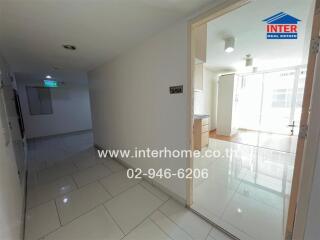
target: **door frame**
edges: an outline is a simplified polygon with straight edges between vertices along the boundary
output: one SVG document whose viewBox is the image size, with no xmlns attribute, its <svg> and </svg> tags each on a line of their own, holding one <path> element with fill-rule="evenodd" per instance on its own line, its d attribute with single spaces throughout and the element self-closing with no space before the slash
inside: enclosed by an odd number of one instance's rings
<svg viewBox="0 0 320 240">
<path fill-rule="evenodd" d="M 285 240 L 295 239 L 299 240 L 303 239 L 306 224 L 306 220 L 308 212 L 309 202 L 316 159 L 318 149 L 318 145 L 312 144 L 305 144 L 306 140 L 310 139 L 310 143 L 312 143 L 312 134 L 304 137 L 302 135 L 305 128 L 309 123 L 309 129 L 313 128 L 317 128 L 317 121 L 309 121 L 310 104 L 315 95 L 320 95 L 320 93 L 314 92 L 311 98 L 314 81 L 317 76 L 314 75 L 316 61 L 318 53 L 314 52 L 313 42 L 318 41 L 320 29 L 320 0 L 315 0 L 315 4 L 312 31 L 311 42 L 309 46 L 309 56 L 307 66 L 307 73 L 303 101 L 302 114 L 300 122 L 300 136 L 298 142 L 290 200 L 287 223 L 285 227 Z M 196 16 L 188 22 L 187 31 L 187 76 L 188 80 L 187 89 L 187 106 L 188 104 L 187 116 L 188 122 L 187 129 L 189 149 L 193 150 L 193 126 L 194 94 L 193 80 L 195 51 L 194 53 L 195 40 L 192 33 L 194 28 L 215 19 L 241 7 L 253 1 L 251 0 L 230 0 L 218 5 L 214 6 L 210 9 Z M 186 190 L 186 206 L 191 209 L 193 202 L 193 179 L 187 179 Z M 193 168 L 193 158 L 187 158 L 187 168 Z M 313 109 L 320 109 L 320 102 L 314 102 Z M 196 213 L 207 220 L 209 220 L 197 212 Z M 305 157 L 309 161 L 303 161 Z M 312 156 L 314 158 L 307 158 Z M 319 121 L 320 116 L 317 120 Z"/>
<path fill-rule="evenodd" d="M 247 4 L 253 0 L 228 0 L 221 4 L 216 5 L 209 9 L 201 13 L 195 17 L 188 21 L 187 32 L 187 88 L 187 103 L 188 107 L 187 112 L 187 117 L 188 121 L 187 126 L 187 132 L 189 149 L 193 150 L 193 139 L 194 103 L 194 81 L 193 77 L 194 73 L 194 62 L 195 54 L 194 50 L 195 46 L 195 41 L 192 28 L 193 29 L 199 26 L 235 10 Z M 193 202 L 193 179 L 188 177 L 186 187 L 186 206 L 190 209 Z M 187 159 L 187 168 L 193 169 L 193 158 L 191 157 Z"/>
<path fill-rule="evenodd" d="M 318 148 L 317 144 L 319 140 L 315 133 L 319 132 L 317 113 L 316 111 L 311 111 L 311 101 L 313 109 L 320 109 L 320 103 L 313 100 L 318 98 L 320 93 L 316 91 L 312 91 L 316 83 L 316 79 L 319 77 L 315 67 L 317 62 L 317 58 L 319 55 L 316 45 L 318 46 L 319 42 L 320 26 L 320 0 L 315 0 L 315 4 L 313 16 L 312 27 L 311 40 L 309 48 L 309 53 L 304 94 L 302 108 L 302 112 L 300 122 L 300 128 L 294 169 L 288 214 L 285 236 L 285 240 L 298 239 L 303 239 L 304 237 L 310 197 Z"/>
</svg>

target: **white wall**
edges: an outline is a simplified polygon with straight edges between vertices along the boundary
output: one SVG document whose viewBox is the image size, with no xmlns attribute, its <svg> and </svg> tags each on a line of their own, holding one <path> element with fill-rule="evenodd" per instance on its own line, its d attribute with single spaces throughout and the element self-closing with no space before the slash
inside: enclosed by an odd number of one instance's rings
<svg viewBox="0 0 320 240">
<path fill-rule="evenodd" d="M 215 103 L 216 98 L 214 89 L 215 83 L 214 85 L 215 74 L 205 67 L 204 66 L 203 73 L 203 90 L 201 91 L 194 91 L 194 114 L 203 115 L 210 115 L 209 130 L 215 129 L 216 114 L 213 110 L 215 106 L 216 101 Z"/>
<path fill-rule="evenodd" d="M 3 88 L 0 91 L 0 239 L 11 240 L 15 240 L 22 239 L 23 219 L 24 183 L 20 183 L 19 180 L 17 166 L 15 157 L 16 153 L 14 150 L 14 142 L 11 137 L 11 133 L 8 126 L 8 111 L 11 110 L 6 108 L 4 103 L 5 99 Z M 0 79 L 7 85 L 11 84 L 7 76 L 8 70 L 2 59 L 0 57 L 0 73 L 1 71 Z"/>
<path fill-rule="evenodd" d="M 17 73 L 16 75 L 24 120 L 27 138 L 33 138 L 54 135 L 78 131 L 91 129 L 92 127 L 88 85 L 87 76 L 85 73 L 75 73 L 65 73 L 55 74 L 54 77 L 59 81 L 64 81 L 65 85 L 58 88 L 51 88 L 52 105 L 53 109 L 53 114 L 47 115 L 30 115 L 26 91 L 26 86 L 41 86 L 43 78 L 46 74 L 29 74 Z"/>
<path fill-rule="evenodd" d="M 139 147 L 144 148 L 149 147 L 155 149 L 166 147 L 173 149 L 188 149 L 187 132 L 187 96 L 186 92 L 187 86 L 187 22 L 185 21 L 173 26 L 142 44 L 138 47 L 89 73 L 89 79 L 94 137 L 95 143 L 105 148 L 118 149 Z M 186 159 L 128 159 L 126 163 L 144 170 L 151 168 L 170 168 L 174 170 L 186 167 Z M 177 194 L 181 198 L 186 199 L 186 181 L 173 178 L 169 180 L 158 180 L 167 190 Z M 169 95 L 169 86 L 180 85 L 184 85 L 184 94 Z"/>
</svg>

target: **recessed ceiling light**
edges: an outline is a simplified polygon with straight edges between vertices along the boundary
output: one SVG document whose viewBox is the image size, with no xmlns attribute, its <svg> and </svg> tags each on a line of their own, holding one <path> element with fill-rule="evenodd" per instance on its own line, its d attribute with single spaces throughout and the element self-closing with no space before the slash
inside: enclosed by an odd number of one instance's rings
<svg viewBox="0 0 320 240">
<path fill-rule="evenodd" d="M 235 39 L 234 37 L 230 37 L 230 38 L 225 39 L 225 51 L 226 53 L 230 53 L 234 51 L 235 45 Z"/>
<path fill-rule="evenodd" d="M 47 75 L 46 77 L 47 79 L 51 79 L 53 78 L 49 75 Z"/>
<path fill-rule="evenodd" d="M 76 51 L 76 46 L 68 44 L 61 45 L 64 46 L 62 47 L 68 50 L 74 51 L 75 49 Z"/>
</svg>

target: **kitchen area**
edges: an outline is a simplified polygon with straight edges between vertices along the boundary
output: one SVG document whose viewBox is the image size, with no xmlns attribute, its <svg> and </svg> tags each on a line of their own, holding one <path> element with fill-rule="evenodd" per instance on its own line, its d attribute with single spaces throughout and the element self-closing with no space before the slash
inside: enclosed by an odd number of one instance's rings
<svg viewBox="0 0 320 240">
<path fill-rule="evenodd" d="M 194 111 L 193 134 L 193 148 L 200 151 L 205 148 L 208 147 L 210 131 L 214 130 L 216 127 L 217 116 L 216 115 L 217 90 L 217 75 L 215 75 L 213 71 L 206 66 L 207 50 L 207 24 L 202 25 L 197 27 L 194 32 L 195 53 L 194 64 Z"/>
</svg>

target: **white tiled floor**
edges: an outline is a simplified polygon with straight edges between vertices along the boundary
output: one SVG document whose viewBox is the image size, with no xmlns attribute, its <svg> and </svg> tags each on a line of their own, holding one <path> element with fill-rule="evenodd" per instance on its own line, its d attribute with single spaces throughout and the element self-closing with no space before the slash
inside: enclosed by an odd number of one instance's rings
<svg viewBox="0 0 320 240">
<path fill-rule="evenodd" d="M 231 240 L 189 210 L 188 210 L 154 186 L 144 181 L 135 181 L 125 178 L 124 168 L 115 161 L 110 159 L 98 159 L 92 146 L 92 133 L 85 132 L 80 134 L 73 134 L 37 140 L 32 140 L 30 148 L 28 194 L 28 204 L 26 228 L 26 240 L 38 240 L 42 239 L 51 240 L 142 240 L 150 239 L 157 240 Z"/>
<path fill-rule="evenodd" d="M 111 217 L 104 208 L 103 206 L 98 206 L 93 210 L 85 214 L 79 218 L 75 220 L 69 224 L 58 229 L 58 230 L 47 236 L 43 239 L 50 240 L 76 240 L 86 240 L 93 239 L 91 240 L 108 239 L 113 239 L 115 240 L 123 238 L 123 233 L 119 229 Z"/>
<path fill-rule="evenodd" d="M 165 204 L 160 207 L 160 211 L 163 213 L 170 219 L 175 223 L 182 227 L 193 239 L 205 239 L 210 231 L 212 227 L 206 222 L 202 219 L 201 219 L 193 213 L 190 211 L 185 211 L 185 208 L 176 202 L 174 200 L 170 199 Z"/>
<path fill-rule="evenodd" d="M 139 185 L 138 185 L 129 189 L 106 203 L 105 206 L 110 213 L 123 231 L 123 232 L 127 234 L 133 229 L 143 220 L 158 208 L 163 202 L 163 201 L 155 196 Z"/>
<path fill-rule="evenodd" d="M 28 208 L 36 206 L 49 201 L 62 194 L 64 194 L 72 191 L 76 189 L 76 186 L 71 176 L 67 176 L 58 179 L 53 182 L 43 185 L 33 186 L 35 187 L 29 187 L 28 192 L 29 192 L 28 197 L 27 204 L 28 202 Z"/>
<path fill-rule="evenodd" d="M 111 170 L 106 167 L 102 164 L 97 164 L 97 165 L 90 167 L 84 170 L 80 170 L 80 171 L 72 175 L 75 181 L 79 187 L 82 187 L 97 180 L 101 179 L 108 176 L 112 174 Z"/>
<path fill-rule="evenodd" d="M 92 209 L 96 207 L 97 205 L 102 204 L 111 198 L 110 194 L 106 192 L 100 184 L 96 182 L 88 185 L 70 193 L 64 195 L 56 199 L 56 203 L 61 222 L 62 226 Z"/>
<path fill-rule="evenodd" d="M 26 227 L 25 238 L 28 239 L 38 239 L 46 234 L 47 234 L 59 228 L 60 224 L 54 201 L 50 201 L 50 202 L 44 204 L 37 207 L 31 209 L 27 211 L 26 216 Z"/>
<path fill-rule="evenodd" d="M 139 183 L 139 180 L 137 179 L 128 179 L 125 171 L 121 171 L 116 173 L 115 173 L 110 176 L 100 180 L 100 182 L 105 188 L 112 196 L 115 196 L 125 191 L 135 185 Z"/>
<path fill-rule="evenodd" d="M 259 148 L 252 146 L 229 142 L 213 139 L 209 139 L 209 148 L 202 151 L 215 150 L 223 154 L 218 157 L 194 159 L 194 168 L 207 168 L 209 172 L 209 179 L 194 180 L 194 203 L 192 208 L 242 240 L 282 240 L 283 230 L 286 217 L 287 205 L 290 191 L 295 155 L 290 153 L 276 151 L 269 149 Z M 233 154 L 226 155 L 226 149 Z"/>
</svg>

